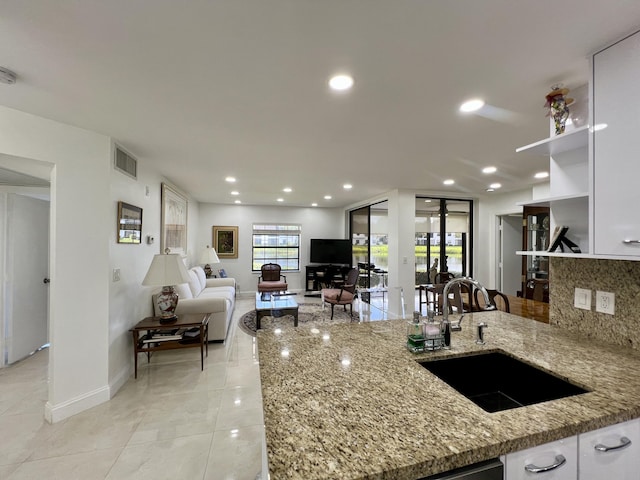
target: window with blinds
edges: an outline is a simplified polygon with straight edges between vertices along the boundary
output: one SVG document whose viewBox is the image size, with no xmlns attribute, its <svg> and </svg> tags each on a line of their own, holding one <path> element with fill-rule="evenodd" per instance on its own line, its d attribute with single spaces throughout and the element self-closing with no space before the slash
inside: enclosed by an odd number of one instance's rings
<svg viewBox="0 0 640 480">
<path fill-rule="evenodd" d="M 293 224 L 253 224 L 252 251 L 252 271 L 259 271 L 264 263 L 276 263 L 280 265 L 283 271 L 300 270 L 299 252 L 301 231 L 301 225 Z"/>
</svg>

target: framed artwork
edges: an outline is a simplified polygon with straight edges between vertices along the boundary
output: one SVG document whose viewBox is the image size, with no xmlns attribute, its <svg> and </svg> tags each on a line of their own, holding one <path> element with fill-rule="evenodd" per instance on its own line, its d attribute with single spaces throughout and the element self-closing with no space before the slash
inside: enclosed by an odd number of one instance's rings
<svg viewBox="0 0 640 480">
<path fill-rule="evenodd" d="M 213 226 L 213 245 L 219 258 L 238 258 L 238 226 Z"/>
<path fill-rule="evenodd" d="M 161 252 L 165 252 L 168 248 L 170 253 L 175 253 L 183 255 L 187 255 L 187 209 L 188 207 L 187 198 L 169 185 L 162 183 L 161 188 Z"/>
<path fill-rule="evenodd" d="M 117 215 L 118 219 L 117 226 L 117 242 L 127 244 L 141 244 L 142 220 L 142 208 L 137 207 L 124 202 L 119 201 Z"/>
</svg>

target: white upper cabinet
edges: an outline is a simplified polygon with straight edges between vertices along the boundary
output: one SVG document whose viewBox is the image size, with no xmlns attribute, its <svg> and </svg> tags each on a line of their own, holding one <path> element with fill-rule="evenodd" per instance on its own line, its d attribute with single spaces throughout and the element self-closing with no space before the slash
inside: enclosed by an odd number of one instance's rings
<svg viewBox="0 0 640 480">
<path fill-rule="evenodd" d="M 595 255 L 640 256 L 640 217 L 637 213 L 640 203 L 640 31 L 614 44 L 593 55 L 593 160 L 594 164 L 593 191 L 594 225 L 593 230 Z"/>
</svg>

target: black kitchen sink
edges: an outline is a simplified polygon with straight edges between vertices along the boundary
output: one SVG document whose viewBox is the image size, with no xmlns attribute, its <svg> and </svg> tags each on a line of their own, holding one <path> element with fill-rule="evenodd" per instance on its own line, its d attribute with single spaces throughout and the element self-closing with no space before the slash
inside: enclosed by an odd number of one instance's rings
<svg viewBox="0 0 640 480">
<path fill-rule="evenodd" d="M 560 378 L 549 372 L 524 362 L 504 353 L 496 351 L 438 360 L 418 362 L 425 368 L 482 408 L 491 413 L 520 407 L 588 392 L 589 391 Z"/>
</svg>

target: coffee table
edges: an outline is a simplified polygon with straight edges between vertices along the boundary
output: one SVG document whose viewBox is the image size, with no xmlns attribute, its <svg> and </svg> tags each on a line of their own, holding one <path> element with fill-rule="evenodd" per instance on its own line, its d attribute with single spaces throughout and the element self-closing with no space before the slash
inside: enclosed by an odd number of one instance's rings
<svg viewBox="0 0 640 480">
<path fill-rule="evenodd" d="M 256 330 L 261 329 L 261 321 L 262 317 L 267 316 L 279 317 L 285 315 L 292 315 L 294 318 L 294 326 L 298 327 L 298 305 L 295 299 L 295 294 L 288 294 L 284 295 L 280 294 L 272 294 L 265 296 L 258 291 L 256 294 Z"/>
</svg>

